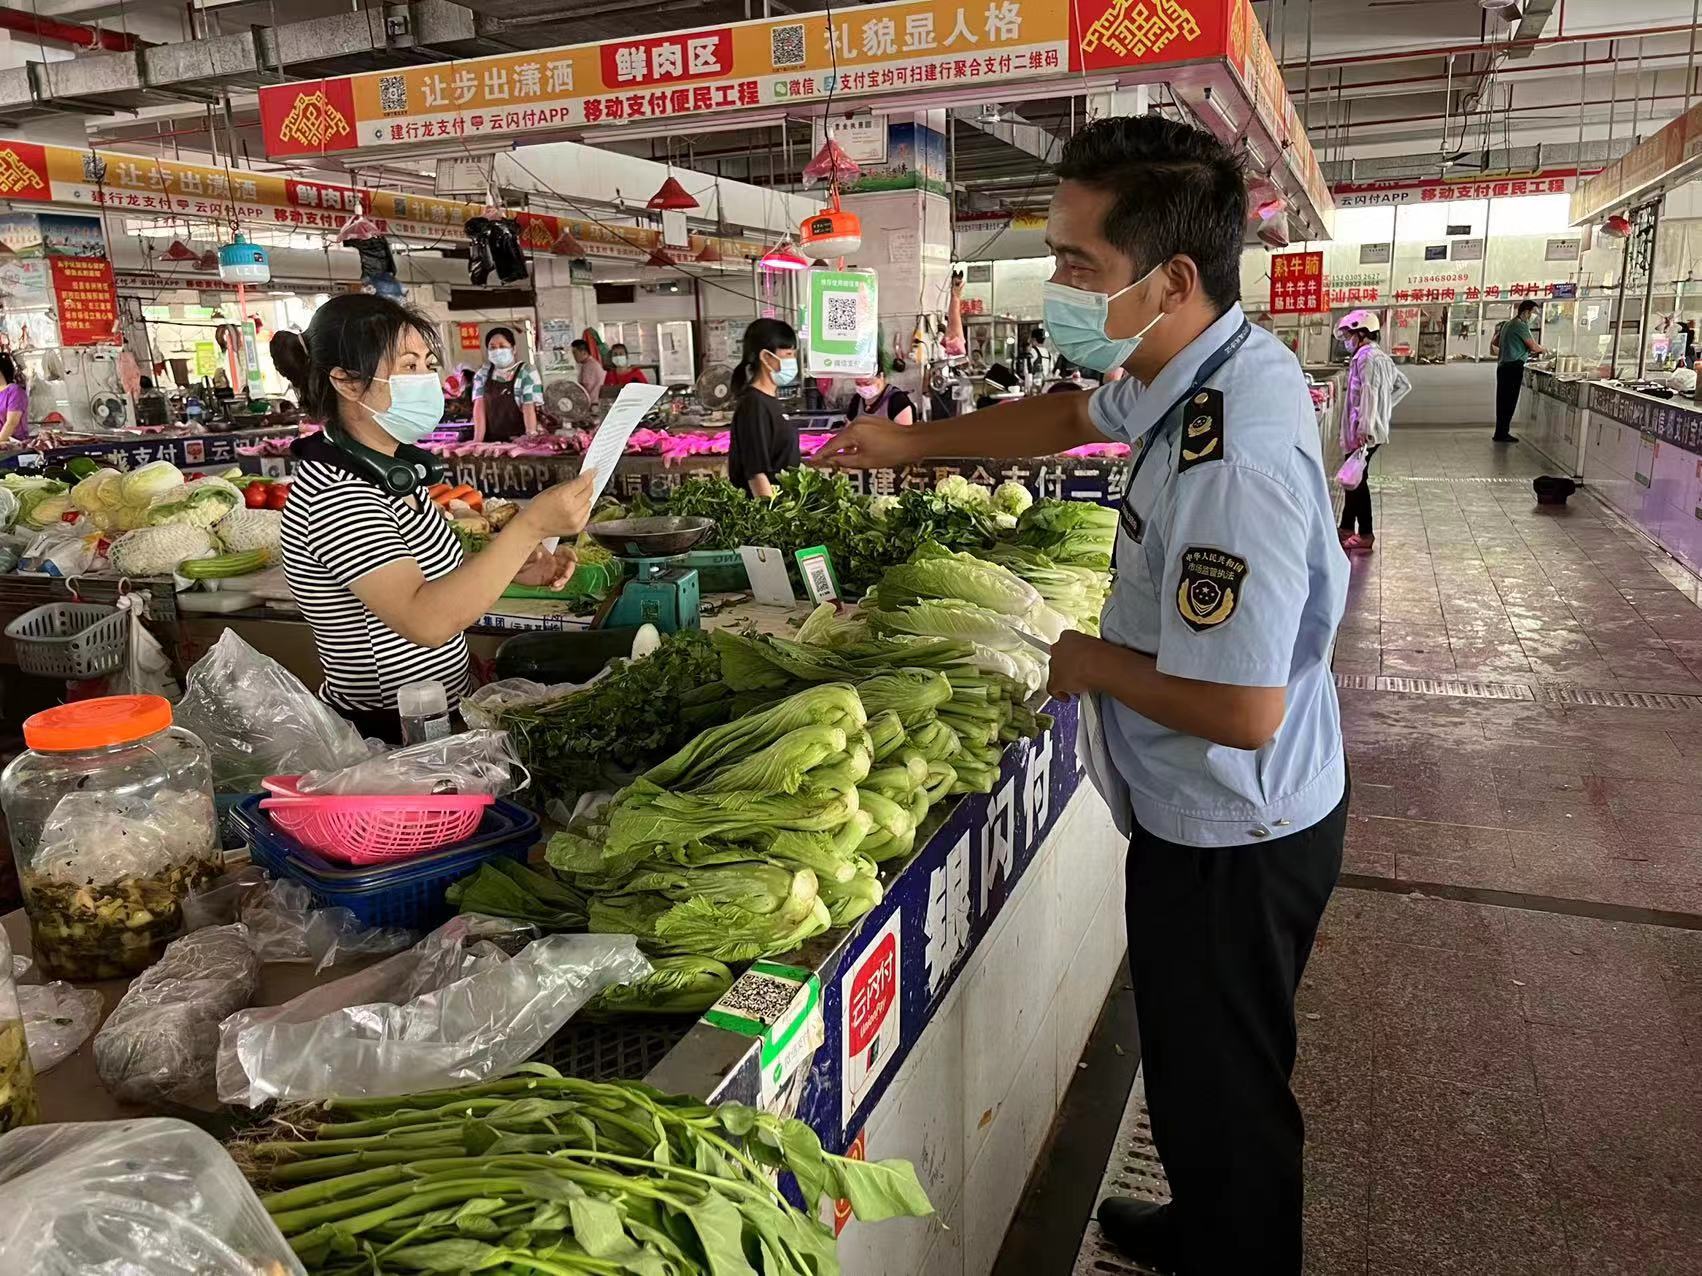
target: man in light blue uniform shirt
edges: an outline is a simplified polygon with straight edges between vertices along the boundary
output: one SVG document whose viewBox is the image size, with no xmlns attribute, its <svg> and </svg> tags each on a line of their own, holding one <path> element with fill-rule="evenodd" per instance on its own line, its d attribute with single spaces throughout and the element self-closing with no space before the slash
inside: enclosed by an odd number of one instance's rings
<svg viewBox="0 0 1702 1276">
<path fill-rule="evenodd" d="M 1105 1234 L 1132 1259 L 1164 1272 L 1298 1275 L 1302 1269 L 1303 1121 L 1289 1084 L 1296 1048 L 1294 993 L 1341 864 L 1349 787 L 1329 657 L 1345 600 L 1347 566 L 1336 536 L 1313 407 L 1297 362 L 1271 335 L 1247 324 L 1239 305 L 1239 263 L 1248 211 L 1240 162 L 1212 135 L 1157 116 L 1095 121 L 1064 148 L 1047 230 L 1057 269 L 1046 287 L 1046 328 L 1063 357 L 1090 369 L 1128 374 L 1091 395 L 1045 396 L 910 430 L 860 420 L 818 453 L 817 462 L 879 468 L 941 456 L 1039 456 L 1110 437 L 1130 444 L 1132 480 L 1120 510 L 1114 582 L 1098 639 L 1070 631 L 1052 649 L 1050 691 L 1082 698 L 1082 756 L 1129 844 L 1126 912 L 1147 1102 L 1173 1199 L 1162 1207 L 1114 1197 L 1099 1206 Z"/>
</svg>

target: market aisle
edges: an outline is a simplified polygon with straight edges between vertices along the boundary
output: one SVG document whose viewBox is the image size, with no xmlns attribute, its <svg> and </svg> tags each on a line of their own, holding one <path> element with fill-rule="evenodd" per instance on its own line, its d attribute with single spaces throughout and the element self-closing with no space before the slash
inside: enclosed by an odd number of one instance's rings
<svg viewBox="0 0 1702 1276">
<path fill-rule="evenodd" d="M 1309 1118 L 1309 1271 L 1328 1274 L 1671 1273 L 1693 1270 L 1702 1243 L 1702 805 L 1695 779 L 1702 737 L 1702 613 L 1696 581 L 1580 492 L 1564 511 L 1537 511 L 1528 481 L 1542 462 L 1526 448 L 1493 449 L 1482 431 L 1399 431 L 1377 462 L 1378 553 L 1357 563 L 1337 664 L 1355 790 L 1344 885 L 1331 905 L 1302 989 L 1298 1089 Z"/>
</svg>

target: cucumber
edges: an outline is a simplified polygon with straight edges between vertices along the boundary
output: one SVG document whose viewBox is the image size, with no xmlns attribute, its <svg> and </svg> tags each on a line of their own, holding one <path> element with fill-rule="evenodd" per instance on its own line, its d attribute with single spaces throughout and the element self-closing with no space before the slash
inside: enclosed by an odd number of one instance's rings
<svg viewBox="0 0 1702 1276">
<path fill-rule="evenodd" d="M 192 580 L 205 580 L 222 579 L 249 574 L 265 568 L 270 560 L 269 552 L 261 547 L 250 550 L 188 560 L 180 564 L 177 570 L 180 575 Z"/>
</svg>

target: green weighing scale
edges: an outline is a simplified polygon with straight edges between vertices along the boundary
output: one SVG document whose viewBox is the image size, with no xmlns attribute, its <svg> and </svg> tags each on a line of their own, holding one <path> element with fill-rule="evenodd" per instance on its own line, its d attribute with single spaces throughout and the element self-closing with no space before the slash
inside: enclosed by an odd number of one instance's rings
<svg viewBox="0 0 1702 1276">
<path fill-rule="evenodd" d="M 593 629 L 629 630 L 647 623 L 664 632 L 700 628 L 700 595 L 698 570 L 681 564 L 680 558 L 706 538 L 715 526 L 711 519 L 694 516 L 661 516 L 593 522 L 585 531 L 626 565 L 621 586 L 604 601 L 592 623 Z"/>
</svg>

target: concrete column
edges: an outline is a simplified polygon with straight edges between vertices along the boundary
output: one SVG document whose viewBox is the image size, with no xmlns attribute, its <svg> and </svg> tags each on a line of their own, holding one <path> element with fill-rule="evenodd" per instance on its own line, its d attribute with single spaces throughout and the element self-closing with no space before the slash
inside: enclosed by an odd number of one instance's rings
<svg viewBox="0 0 1702 1276">
<path fill-rule="evenodd" d="M 915 395 L 920 390 L 920 372 L 911 356 L 912 335 L 923 315 L 943 315 L 947 302 L 952 249 L 952 231 L 946 169 L 946 112 L 936 110 L 890 114 L 887 118 L 887 146 L 885 160 L 860 160 L 864 174 L 843 194 L 843 205 L 862 219 L 863 247 L 846 265 L 878 272 L 881 347 L 889 360 L 899 356 L 907 362 L 905 372 L 892 374 L 892 380 Z"/>
</svg>

